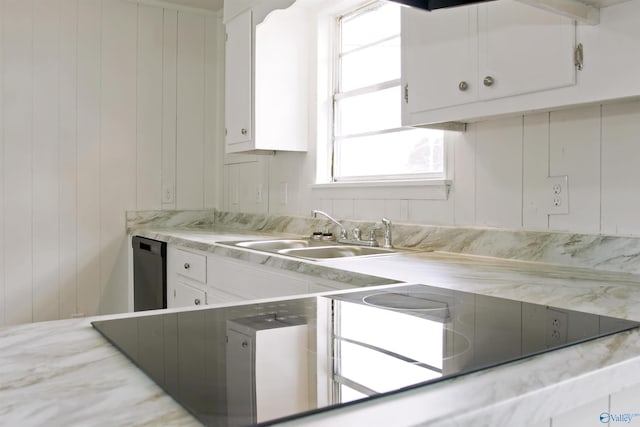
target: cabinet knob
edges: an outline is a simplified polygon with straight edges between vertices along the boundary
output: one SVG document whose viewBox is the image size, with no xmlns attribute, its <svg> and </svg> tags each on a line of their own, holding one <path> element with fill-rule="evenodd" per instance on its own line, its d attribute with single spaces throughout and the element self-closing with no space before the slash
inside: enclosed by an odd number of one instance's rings
<svg viewBox="0 0 640 427">
<path fill-rule="evenodd" d="M 247 133 L 247 129 L 243 128 L 241 130 L 241 134 L 244 135 L 248 134 Z"/>
<path fill-rule="evenodd" d="M 241 344 L 243 348 L 244 348 L 248 347 L 248 343 L 247 341 L 243 341 L 242 344 Z"/>
<path fill-rule="evenodd" d="M 466 91 L 468 88 L 468 83 L 465 81 L 461 81 L 458 86 L 458 87 L 460 91 Z"/>
<path fill-rule="evenodd" d="M 188 269 L 190 268 L 190 264 L 189 263 L 185 263 L 184 265 L 184 269 Z"/>
<path fill-rule="evenodd" d="M 487 87 L 489 87 L 493 85 L 495 81 L 493 77 L 491 76 L 486 76 L 483 81 L 483 84 Z"/>
<path fill-rule="evenodd" d="M 197 299 L 194 299 L 194 304 L 196 305 L 200 305 L 201 302 L 199 298 L 195 298 Z"/>
</svg>

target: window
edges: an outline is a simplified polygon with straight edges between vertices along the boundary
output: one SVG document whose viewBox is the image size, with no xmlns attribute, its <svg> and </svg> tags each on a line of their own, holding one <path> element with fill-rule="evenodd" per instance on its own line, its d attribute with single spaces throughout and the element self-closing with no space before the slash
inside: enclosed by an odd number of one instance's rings
<svg viewBox="0 0 640 427">
<path fill-rule="evenodd" d="M 331 151 L 331 178 L 333 182 L 395 179 L 444 178 L 444 160 L 443 131 L 426 129 L 405 128 L 401 127 L 401 105 L 400 6 L 393 3 L 376 1 L 338 18 L 338 37 L 333 100 L 334 118 Z"/>
</svg>

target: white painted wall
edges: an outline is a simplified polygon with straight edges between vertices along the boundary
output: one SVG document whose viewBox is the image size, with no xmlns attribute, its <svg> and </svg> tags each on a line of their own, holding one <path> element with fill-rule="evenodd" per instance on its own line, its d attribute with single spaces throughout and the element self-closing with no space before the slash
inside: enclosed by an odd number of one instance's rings
<svg viewBox="0 0 640 427">
<path fill-rule="evenodd" d="M 223 167 L 225 179 L 223 205 L 224 210 L 277 214 L 309 215 L 311 209 L 322 209 L 341 219 L 379 220 L 384 215 L 397 222 L 561 231 L 632 236 L 640 236 L 640 197 L 638 158 L 640 154 L 640 101 L 629 101 L 604 105 L 593 105 L 543 113 L 520 115 L 469 124 L 466 133 L 447 133 L 449 177 L 454 181 L 448 200 L 436 200 L 424 195 L 426 188 L 417 188 L 413 194 L 402 191 L 391 197 L 388 189 L 381 191 L 363 190 L 361 196 L 350 191 L 317 190 L 311 187 L 323 172 L 316 173 L 317 158 L 326 158 L 330 111 L 330 38 L 331 12 L 324 11 L 310 29 L 310 45 L 318 48 L 309 54 L 310 63 L 309 149 L 307 153 L 278 152 L 273 156 L 227 156 Z M 547 215 L 548 188 L 545 178 L 551 175 L 569 175 L 569 215 Z M 361 161 L 367 162 L 367 152 L 362 152 Z M 600 61 L 594 61 L 591 66 L 601 66 Z M 580 27 L 588 33 L 591 28 Z"/>
<path fill-rule="evenodd" d="M 226 193 L 224 209 L 279 214 L 308 215 L 311 209 L 322 209 L 341 218 L 378 220 L 385 215 L 398 222 L 492 227 L 512 229 L 543 230 L 630 236 L 640 236 L 640 169 L 637 162 L 640 157 L 640 100 L 580 107 L 565 110 L 496 119 L 469 124 L 467 132 L 447 135 L 453 184 L 448 200 L 432 200 L 416 197 L 390 198 L 387 191 L 374 198 L 368 191 L 366 199 L 350 196 L 344 198 L 340 193 L 327 197 L 327 191 L 315 192 L 312 188 L 315 178 L 315 148 L 306 153 L 278 153 L 274 156 L 259 157 L 252 163 L 225 165 L 226 191 L 242 182 L 240 191 L 233 196 L 238 203 L 230 204 Z M 569 215 L 548 215 L 546 209 L 547 190 L 545 180 L 548 175 L 569 175 Z M 263 179 L 268 189 L 268 205 L 255 203 L 255 188 Z M 287 205 L 282 204 L 280 190 L 282 183 L 288 184 Z M 312 129 L 309 136 L 315 141 Z"/>
<path fill-rule="evenodd" d="M 215 158 L 221 140 L 220 99 L 222 26 L 220 17 L 212 13 L 167 8 L 121 0 L 0 0 L 0 325 L 71 317 L 77 313 L 88 315 L 127 310 L 127 275 L 125 211 L 140 209 L 198 209 L 214 207 L 218 198 Z M 163 200 L 163 187 L 173 192 L 173 201 Z"/>
</svg>

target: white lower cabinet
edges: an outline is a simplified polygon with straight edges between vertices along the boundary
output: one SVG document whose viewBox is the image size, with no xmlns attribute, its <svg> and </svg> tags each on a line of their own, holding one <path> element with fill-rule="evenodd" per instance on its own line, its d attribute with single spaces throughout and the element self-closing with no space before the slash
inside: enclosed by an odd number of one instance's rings
<svg viewBox="0 0 640 427">
<path fill-rule="evenodd" d="M 227 406 L 229 418 L 229 427 L 243 426 L 299 413 L 315 406 L 309 395 L 309 376 L 308 329 L 304 317 L 294 317 L 276 320 L 272 314 L 231 320 L 227 320 L 226 331 Z"/>
<path fill-rule="evenodd" d="M 301 296 L 314 293 L 345 289 L 353 286 L 346 284 L 309 276 L 214 254 L 170 245 L 167 250 L 167 307 L 171 308 L 207 304 L 219 304 L 258 299 L 288 296 Z"/>
<path fill-rule="evenodd" d="M 207 303 L 206 287 L 207 277 L 207 271 L 206 254 L 195 251 L 181 249 L 174 246 L 168 246 L 167 253 L 167 307 L 171 308 L 198 305 L 203 305 Z"/>
<path fill-rule="evenodd" d="M 274 268 L 225 257 L 210 254 L 207 259 L 207 270 L 214 273 L 207 284 L 208 304 L 286 296 L 304 295 L 314 293 L 349 288 L 349 285 L 322 279 L 316 279 L 302 274 L 279 270 Z"/>
<path fill-rule="evenodd" d="M 180 281 L 176 281 L 170 292 L 168 288 L 168 308 L 189 306 L 194 305 L 203 305 L 207 303 L 207 296 L 206 292 L 200 289 L 197 289 L 187 284 Z"/>
</svg>

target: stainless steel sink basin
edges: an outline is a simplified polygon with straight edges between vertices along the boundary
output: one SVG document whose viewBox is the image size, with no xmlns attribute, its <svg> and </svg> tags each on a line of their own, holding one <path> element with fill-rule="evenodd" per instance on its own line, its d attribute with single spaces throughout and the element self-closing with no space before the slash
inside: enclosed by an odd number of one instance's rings
<svg viewBox="0 0 640 427">
<path fill-rule="evenodd" d="M 307 239 L 274 239 L 272 240 L 260 240 L 233 242 L 220 242 L 223 244 L 255 250 L 302 258 L 312 260 L 317 260 L 350 257 L 381 255 L 397 253 L 397 250 L 393 249 L 343 244 L 332 242 Z"/>
<path fill-rule="evenodd" d="M 321 259 L 326 259 L 348 257 L 372 255 L 388 254 L 395 253 L 394 249 L 389 249 L 377 247 L 370 247 L 350 245 L 333 245 L 331 246 L 312 247 L 292 249 L 284 249 L 277 252 L 279 253 L 287 255 L 316 260 Z"/>
<path fill-rule="evenodd" d="M 309 246 L 310 242 L 307 240 L 281 239 L 276 240 L 248 241 L 235 243 L 234 245 L 237 246 L 244 247 L 257 250 L 262 250 L 271 252 L 286 249 L 304 248 Z"/>
</svg>

